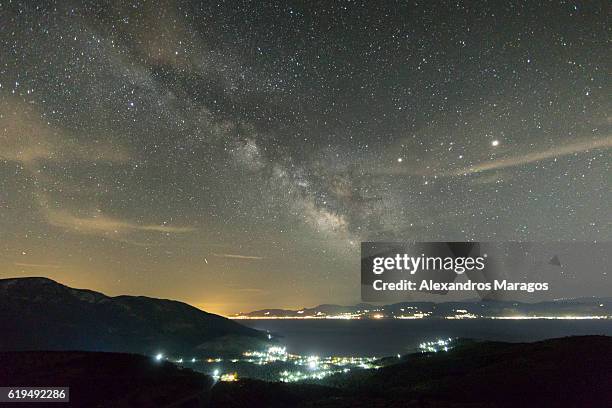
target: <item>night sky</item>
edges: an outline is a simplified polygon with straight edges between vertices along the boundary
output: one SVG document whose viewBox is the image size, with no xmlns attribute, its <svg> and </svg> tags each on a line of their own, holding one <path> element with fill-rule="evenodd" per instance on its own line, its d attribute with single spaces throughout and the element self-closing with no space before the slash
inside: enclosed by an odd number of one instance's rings
<svg viewBox="0 0 612 408">
<path fill-rule="evenodd" d="M 612 240 L 611 206 L 612 122 L 610 30 L 605 2 L 329 1 L 161 3 L 130 1 L 85 3 L 3 2 L 0 7 L 0 277 L 47 276 L 66 284 L 116 294 L 137 294 L 181 300 L 214 312 L 227 313 L 267 307 L 296 307 L 360 301 L 359 242 L 369 240 L 432 241 L 601 241 Z M 552 296 L 610 295 L 610 281 L 605 271 L 578 272 L 550 277 Z"/>
</svg>

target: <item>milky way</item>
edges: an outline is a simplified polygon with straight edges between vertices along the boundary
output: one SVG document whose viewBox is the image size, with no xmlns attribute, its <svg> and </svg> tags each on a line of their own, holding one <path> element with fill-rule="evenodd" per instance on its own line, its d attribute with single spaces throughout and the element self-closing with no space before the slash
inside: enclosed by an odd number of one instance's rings
<svg viewBox="0 0 612 408">
<path fill-rule="evenodd" d="M 506 240 L 535 241 L 560 240 L 599 241 L 612 239 L 610 174 L 612 139 L 609 30 L 604 3 L 584 2 L 375 2 L 162 2 L 121 1 L 98 3 L 11 2 L 0 5 L 0 276 L 46 275 L 67 284 L 101 290 L 111 294 L 134 293 L 179 299 L 214 311 L 225 312 L 276 306 L 301 306 L 327 302 L 348 303 L 359 301 L 359 242 L 369 240 L 425 241 Z M 550 296 L 609 294 L 610 282 L 602 272 L 582 276 L 548 277 L 561 283 Z"/>
</svg>

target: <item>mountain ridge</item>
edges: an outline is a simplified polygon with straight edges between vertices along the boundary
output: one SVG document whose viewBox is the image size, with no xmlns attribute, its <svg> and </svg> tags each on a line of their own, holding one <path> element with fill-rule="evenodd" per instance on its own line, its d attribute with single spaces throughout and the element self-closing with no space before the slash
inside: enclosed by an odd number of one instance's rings
<svg viewBox="0 0 612 408">
<path fill-rule="evenodd" d="M 87 289 L 75 289 L 44 277 L 0 279 L 0 326 L 6 328 L 0 341 L 0 350 L 70 350 L 124 352 L 131 352 L 147 354 L 162 352 L 180 354 L 224 353 L 230 351 L 232 345 L 263 341 L 267 337 L 264 333 L 241 325 L 224 317 L 204 311 L 179 301 L 141 296 L 120 295 L 110 296 Z"/>
</svg>

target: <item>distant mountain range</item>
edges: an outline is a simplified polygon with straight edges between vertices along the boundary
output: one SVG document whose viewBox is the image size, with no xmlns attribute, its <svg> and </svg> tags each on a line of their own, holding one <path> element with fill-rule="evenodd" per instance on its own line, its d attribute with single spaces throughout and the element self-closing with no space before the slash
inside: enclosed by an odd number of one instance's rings
<svg viewBox="0 0 612 408">
<path fill-rule="evenodd" d="M 15 278 L 11 279 L 0 279 L 0 351 L 37 350 L 66 350 L 128 352 L 146 354 L 162 352 L 170 355 L 197 356 L 234 354 L 259 345 L 267 339 L 266 334 L 220 316 L 205 312 L 182 302 L 138 296 L 122 296 L 110 297 L 94 291 L 71 288 L 46 278 Z"/>
<path fill-rule="evenodd" d="M 403 318 L 407 319 L 424 318 L 440 318 L 455 319 L 478 318 L 570 318 L 574 317 L 607 318 L 612 318 L 612 298 L 578 298 L 549 301 L 536 303 L 526 303 L 513 301 L 481 300 L 439 303 L 429 302 L 404 302 L 381 306 L 363 303 L 352 306 L 325 304 L 314 307 L 295 310 L 277 309 L 265 309 L 244 313 L 237 314 L 231 317 L 238 319 L 243 318 L 373 318 Z"/>
</svg>

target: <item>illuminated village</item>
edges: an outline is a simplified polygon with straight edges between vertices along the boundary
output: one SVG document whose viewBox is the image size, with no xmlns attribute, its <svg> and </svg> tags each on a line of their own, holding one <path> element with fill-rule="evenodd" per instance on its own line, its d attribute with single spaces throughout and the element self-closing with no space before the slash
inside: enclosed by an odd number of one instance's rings
<svg viewBox="0 0 612 408">
<path fill-rule="evenodd" d="M 240 377 L 258 378 L 281 382 L 318 381 L 335 374 L 347 373 L 353 370 L 362 370 L 377 369 L 389 363 L 389 359 L 381 359 L 374 356 L 369 357 L 359 356 L 334 356 L 300 355 L 287 352 L 286 347 L 280 346 L 271 346 L 265 351 L 245 351 L 241 357 L 228 359 L 219 358 L 189 359 L 178 358 L 178 359 L 169 358 L 160 353 L 153 357 L 157 361 L 168 361 L 189 368 L 209 374 L 215 381 L 228 382 L 238 381 Z M 449 352 L 453 345 L 453 339 L 449 338 L 419 343 L 418 352 L 425 353 Z M 402 355 L 398 354 L 393 359 L 401 359 Z M 264 375 L 269 372 L 273 375 Z"/>
</svg>

